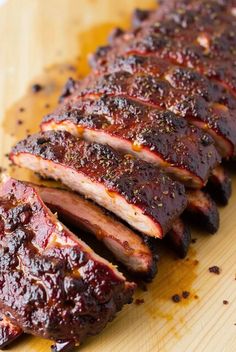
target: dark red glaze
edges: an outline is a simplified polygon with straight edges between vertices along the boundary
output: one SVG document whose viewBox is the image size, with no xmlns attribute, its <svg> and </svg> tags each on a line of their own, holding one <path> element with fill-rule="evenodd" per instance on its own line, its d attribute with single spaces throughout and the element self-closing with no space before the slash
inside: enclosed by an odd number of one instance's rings
<svg viewBox="0 0 236 352">
<path fill-rule="evenodd" d="M 235 5 L 235 0 L 209 0 L 206 2 L 203 0 L 167 0 L 162 0 L 157 1 L 158 7 L 159 8 L 149 11 L 143 11 L 148 13 L 146 16 L 137 16 L 139 21 L 138 26 L 135 27 L 145 26 L 155 21 L 160 20 L 170 19 L 175 12 L 178 12 L 179 15 L 183 14 L 187 11 L 192 11 L 192 14 L 194 14 L 194 11 L 198 11 L 204 15 L 204 11 L 207 18 L 207 15 L 211 15 L 213 11 L 219 13 L 220 9 L 224 14 L 229 12 Z M 205 5 L 205 9 L 203 8 L 203 4 Z M 134 15 L 136 15 L 136 11 L 134 11 Z M 141 14 L 143 10 L 140 10 Z M 197 21 L 199 19 L 194 19 Z"/>
<path fill-rule="evenodd" d="M 85 129 L 94 130 L 107 134 L 107 144 L 113 144 L 109 139 L 113 137 L 119 139 L 121 150 L 123 144 L 123 151 L 131 151 L 135 143 L 139 146 L 141 150 L 156 159 L 158 163 L 160 158 L 167 167 L 173 166 L 178 169 L 174 174 L 183 181 L 186 176 L 182 170 L 187 171 L 191 176 L 192 181 L 187 180 L 185 183 L 194 186 L 202 187 L 207 180 L 213 168 L 219 163 L 220 159 L 219 155 L 215 148 L 213 139 L 198 128 L 190 124 L 183 118 L 179 117 L 168 111 L 156 110 L 133 100 L 121 97 L 110 97 L 104 96 L 99 99 L 82 101 L 78 99 L 65 104 L 54 113 L 46 117 L 41 126 L 43 130 L 50 129 L 50 124 L 57 124 L 58 128 L 66 128 L 66 123 L 73 124 L 76 132 L 79 126 Z M 135 154 L 139 157 L 139 151 Z M 129 147 L 125 146 L 128 142 Z"/>
<path fill-rule="evenodd" d="M 93 182 L 104 186 L 106 190 L 120 196 L 125 199 L 128 204 L 134 205 L 141 210 L 143 214 L 152 220 L 159 228 L 160 234 L 165 234 L 171 227 L 172 221 L 181 214 L 187 203 L 184 188 L 181 184 L 170 179 L 163 171 L 152 165 L 146 162 L 132 158 L 128 155 L 123 155 L 108 146 L 95 143 L 89 143 L 80 140 L 69 133 L 61 131 L 49 131 L 44 133 L 40 133 L 29 137 L 25 140 L 18 143 L 12 150 L 10 158 L 17 163 L 17 158 L 22 154 L 26 154 L 35 156 L 51 162 L 55 165 L 62 165 L 65 169 L 70 168 L 76 173 L 81 173 L 87 177 Z"/>
<path fill-rule="evenodd" d="M 189 121 L 195 124 L 203 124 L 203 128 L 213 133 L 217 141 L 217 137 L 223 139 L 225 144 L 223 148 L 221 142 L 216 142 L 221 146 L 221 151 L 224 156 L 232 156 L 236 143 L 236 125 L 235 110 L 230 110 L 222 104 L 209 103 L 202 97 L 198 94 L 190 95 L 187 89 L 174 88 L 166 79 L 161 79 L 157 78 L 152 75 L 139 73 L 134 74 L 127 72 L 121 71 L 116 73 L 102 75 L 97 77 L 91 76 L 86 79 L 79 90 L 73 95 L 72 100 L 76 101 L 79 96 L 86 97 L 107 95 L 124 96 L 135 99 L 144 104 L 161 109 L 168 109 L 185 118 Z"/>
<path fill-rule="evenodd" d="M 179 218 L 173 222 L 173 225 L 171 231 L 165 236 L 165 240 L 173 251 L 181 258 L 185 258 L 188 252 L 189 247 L 191 242 L 191 234 L 189 226 L 180 218 Z"/>
<path fill-rule="evenodd" d="M 236 97 L 229 92 L 226 88 L 217 82 L 210 80 L 202 74 L 190 68 L 178 66 L 166 60 L 152 56 L 144 56 L 136 54 L 127 56 L 123 55 L 115 57 L 114 59 L 101 66 L 97 72 L 95 69 L 94 73 L 98 75 L 123 71 L 133 74 L 141 74 L 154 76 L 156 78 L 166 80 L 175 88 L 181 90 L 186 94 L 191 95 L 199 95 L 207 101 L 213 104 L 213 102 L 223 104 L 232 109 L 236 109 Z"/>
<path fill-rule="evenodd" d="M 48 210 L 32 187 L 21 182 L 12 179 L 8 179 L 0 185 L 0 247 L 1 251 L 0 262 L 1 269 L 0 276 L 0 310 L 13 324 L 17 324 L 24 332 L 48 338 L 59 342 L 69 340 L 75 343 L 81 342 L 86 336 L 95 334 L 101 331 L 123 305 L 130 302 L 135 285 L 126 281 L 124 277 L 111 265 L 103 259 L 95 255 L 92 250 L 59 223 L 55 216 Z"/>
<path fill-rule="evenodd" d="M 1 313 L 0 314 L 0 347 L 1 349 L 4 348 L 10 344 L 22 334 L 22 332 L 21 328 L 16 325 L 15 325 L 5 316 Z"/>
<path fill-rule="evenodd" d="M 127 40 L 128 38 L 126 38 L 127 34 L 126 32 L 119 28 L 114 30 L 108 38 L 109 45 L 99 46 L 96 50 L 94 54 L 90 55 L 89 59 L 89 63 L 91 67 L 95 68 L 106 62 L 107 55 L 109 55 L 114 46 L 117 46 L 117 38 L 118 40 L 118 45 L 120 42 L 120 40 Z M 142 23 L 146 23 L 146 20 L 151 19 L 152 11 L 146 10 L 135 9 L 132 18 L 132 25 L 136 30 Z M 172 6 L 158 6 L 158 10 L 155 14 L 155 20 L 159 20 L 164 19 L 169 12 L 171 8 L 174 8 L 174 4 L 170 4 L 172 1 L 167 2 Z M 129 32 L 127 36 L 129 37 Z"/>
<path fill-rule="evenodd" d="M 235 35 L 236 21 L 231 12 L 234 2 L 205 1 L 200 1 L 197 6 L 188 7 L 183 6 L 176 10 L 171 12 L 160 21 L 158 11 L 156 19 L 153 15 L 150 21 L 145 21 L 145 25 L 125 34 L 116 40 L 112 47 L 104 53 L 96 54 L 96 59 L 93 60 L 94 66 L 98 68 L 109 60 L 113 60 L 118 54 L 131 54 L 154 55 L 176 63 L 179 65 L 193 68 L 214 80 L 221 82 L 236 94 L 235 55 L 236 33 Z"/>
</svg>

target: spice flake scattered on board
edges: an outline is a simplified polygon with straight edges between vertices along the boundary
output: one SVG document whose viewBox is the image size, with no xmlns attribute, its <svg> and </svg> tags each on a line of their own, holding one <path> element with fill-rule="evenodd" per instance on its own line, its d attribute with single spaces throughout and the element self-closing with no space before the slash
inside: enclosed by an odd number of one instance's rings
<svg viewBox="0 0 236 352">
<path fill-rule="evenodd" d="M 185 300 L 186 299 L 190 296 L 190 292 L 188 291 L 184 291 L 182 292 L 182 296 Z"/>
<path fill-rule="evenodd" d="M 144 299 L 136 299 L 135 302 L 136 305 L 140 305 L 144 303 Z"/>
<path fill-rule="evenodd" d="M 211 266 L 213 267 L 209 267 L 209 272 L 211 273 L 215 273 L 213 274 L 219 275 L 221 271 L 219 267 L 217 266 Z"/>
<path fill-rule="evenodd" d="M 33 93 L 37 93 L 41 91 L 43 88 L 43 86 L 37 83 L 35 84 L 33 84 L 31 88 L 31 89 Z"/>
<path fill-rule="evenodd" d="M 181 300 L 181 298 L 179 294 L 176 294 L 172 296 L 172 301 L 175 303 L 179 303 Z"/>
</svg>

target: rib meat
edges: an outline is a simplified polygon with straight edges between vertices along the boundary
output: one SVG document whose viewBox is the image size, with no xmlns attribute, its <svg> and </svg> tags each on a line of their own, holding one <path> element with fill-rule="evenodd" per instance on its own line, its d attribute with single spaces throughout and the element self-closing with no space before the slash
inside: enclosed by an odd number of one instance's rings
<svg viewBox="0 0 236 352">
<path fill-rule="evenodd" d="M 182 91 L 184 96 L 186 94 L 191 95 L 199 95 L 205 99 L 208 103 L 216 103 L 224 105 L 231 109 L 236 109 L 236 97 L 229 92 L 225 87 L 218 83 L 210 80 L 202 74 L 190 68 L 178 66 L 166 60 L 152 56 L 144 56 L 136 54 L 131 55 L 123 55 L 115 57 L 114 60 L 110 60 L 100 67 L 99 70 L 94 70 L 93 74 L 99 75 L 104 74 L 109 74 L 124 71 L 133 74 L 147 74 L 156 78 L 169 82 L 171 86 Z M 67 88 L 69 84 L 71 88 L 69 92 L 66 96 L 72 95 L 76 89 L 79 89 L 79 82 L 74 81 L 73 89 L 71 86 L 71 82 L 70 78 L 65 86 Z M 64 88 L 63 92 L 68 91 L 68 89 Z"/>
<path fill-rule="evenodd" d="M 108 146 L 99 144 L 82 141 L 65 131 L 50 131 L 34 135 L 19 143 L 11 152 L 10 159 L 17 165 L 29 168 L 45 176 L 60 180 L 73 190 L 78 191 L 107 209 L 116 214 L 142 233 L 160 238 L 171 229 L 172 223 L 185 209 L 187 202 L 184 186 L 177 182 L 172 180 L 161 170 L 143 161 L 132 158 L 128 155 L 123 155 Z"/>
<path fill-rule="evenodd" d="M 56 112 L 46 117 L 41 125 L 42 130 L 66 130 L 77 136 L 81 136 L 88 141 L 106 144 L 125 153 L 129 153 L 160 166 L 191 187 L 201 188 L 207 181 L 212 169 L 219 163 L 220 157 L 214 145 L 213 139 L 197 127 L 191 125 L 183 118 L 177 116 L 170 112 L 156 110 L 135 101 L 121 97 L 111 97 L 103 96 L 102 98 L 82 100 L 80 99 L 63 104 Z"/>
<path fill-rule="evenodd" d="M 109 214 L 102 208 L 78 195 L 69 191 L 56 188 L 51 188 L 33 185 L 34 187 L 42 199 L 50 209 L 57 212 L 60 218 L 86 231 L 95 235 L 98 240 L 102 241 L 107 248 L 112 252 L 117 259 L 129 269 L 129 271 L 146 279 L 151 279 L 155 276 L 157 269 L 157 255 L 154 255 L 150 249 L 144 242 L 141 237 L 109 213 Z"/>
<path fill-rule="evenodd" d="M 193 67 L 197 71 L 203 73 L 211 79 L 216 80 L 220 82 L 234 93 L 236 93 L 235 76 L 235 57 L 234 50 L 236 41 L 235 30 L 236 25 L 235 14 L 235 2 L 224 2 L 212 1 L 207 3 L 200 1 L 197 6 L 185 7 L 172 11 L 166 16 L 164 20 L 160 21 L 154 17 L 150 21 L 146 21 L 145 25 L 136 30 L 126 33 L 118 38 L 112 46 L 107 48 L 107 50 L 96 54 L 92 61 L 96 66 L 112 59 L 120 53 L 131 54 L 154 55 L 176 63 L 182 66 Z"/>
<path fill-rule="evenodd" d="M 124 264 L 131 272 L 150 281 L 156 273 L 157 255 L 152 252 L 150 246 L 142 240 L 142 238 L 109 213 L 102 208 L 78 195 L 69 191 L 56 188 L 51 188 L 33 185 L 42 199 L 48 206 L 52 210 L 57 212 L 61 219 L 95 235 L 98 240 L 101 240 L 120 262 Z M 215 219 L 214 227 L 217 229 L 218 210 L 213 201 L 209 202 L 209 196 L 202 192 L 196 191 L 187 191 L 188 205 L 185 212 L 193 214 L 195 211 L 195 217 L 204 218 L 205 220 L 202 227 L 205 231 L 209 231 L 209 224 Z M 165 237 L 168 243 L 179 257 L 183 258 L 187 254 L 191 239 L 191 235 L 189 227 L 180 217 L 174 221 L 171 229 Z M 201 203 L 199 202 L 200 194 L 202 199 Z M 208 202 L 208 207 L 206 212 L 206 202 Z M 212 232 L 212 224 L 209 232 Z"/>
<path fill-rule="evenodd" d="M 186 214 L 185 218 L 191 220 L 192 224 L 193 223 L 205 231 L 214 234 L 219 228 L 219 213 L 217 207 L 215 203 L 212 199 L 209 194 L 199 190 L 194 191 L 188 190 L 188 205 L 186 209 Z"/>
<path fill-rule="evenodd" d="M 84 243 L 75 236 L 58 221 L 44 204 L 35 189 L 21 182 L 8 178 L 0 184 L 0 246 L 1 254 L 0 259 L 1 265 L 0 280 L 1 284 L 0 301 L 1 313 L 8 317 L 13 333 L 17 326 L 25 332 L 54 340 L 61 344 L 67 344 L 74 345 L 82 342 L 87 336 L 95 334 L 102 330 L 105 326 L 126 303 L 130 303 L 135 284 L 126 281 L 123 275 L 116 270 L 111 264 L 97 255 Z"/>
<path fill-rule="evenodd" d="M 92 98 L 98 96 L 108 95 L 115 96 L 124 96 L 138 101 L 147 106 L 154 107 L 161 110 L 165 109 L 169 110 L 186 119 L 197 126 L 202 128 L 213 136 L 223 156 L 228 157 L 233 155 L 235 151 L 236 141 L 236 137 L 235 108 L 233 111 L 223 104 L 217 103 L 209 103 L 202 96 L 195 94 L 191 95 L 187 90 L 173 87 L 168 80 L 174 80 L 173 76 L 166 74 L 168 78 L 162 79 L 157 78 L 152 75 L 140 73 L 131 73 L 123 71 L 97 76 L 92 75 L 87 78 L 80 85 L 80 87 L 71 98 L 72 104 L 75 103 L 79 96 Z"/>
<path fill-rule="evenodd" d="M 172 227 L 172 228 L 165 237 L 165 240 L 168 244 L 180 258 L 185 258 L 188 252 L 189 247 L 191 242 L 191 233 L 188 225 L 180 218 L 178 218 L 173 222 Z"/>
<path fill-rule="evenodd" d="M 98 239 L 102 240 L 118 259 L 118 260 L 124 264 L 133 272 L 151 280 L 155 274 L 156 270 L 156 263 L 157 257 L 153 257 L 148 245 L 137 235 L 109 214 L 109 217 L 101 208 L 76 194 L 72 193 L 68 191 L 56 188 L 51 188 L 35 185 L 31 185 L 41 198 L 48 206 L 52 211 L 57 211 L 60 216 L 62 215 L 77 226 L 96 235 Z M 191 235 L 189 227 L 179 218 L 173 224 L 173 226 L 166 236 L 166 241 L 179 257 L 183 259 L 186 255 L 191 241 Z M 18 326 L 13 324 L 5 315 L 0 316 L 0 347 L 2 348 L 8 345 L 22 334 L 22 330 Z M 73 341 L 68 343 L 56 344 L 52 350 L 57 351 L 63 347 L 63 352 L 68 347 L 74 346 Z"/>
<path fill-rule="evenodd" d="M 227 173 L 222 166 L 219 165 L 218 167 L 213 170 L 206 187 L 207 191 L 211 194 L 212 198 L 217 202 L 222 205 L 227 205 L 229 200 L 232 193 L 232 183 L 230 178 Z"/>
<path fill-rule="evenodd" d="M 108 94 L 131 93 L 136 97 L 138 90 L 138 99 L 145 99 L 146 94 L 149 103 L 153 103 L 153 93 L 150 98 L 150 89 L 146 89 L 150 84 L 156 94 L 159 88 L 163 92 L 164 98 L 158 92 L 154 97 L 154 104 L 158 103 L 155 97 L 159 95 L 159 104 L 164 104 L 164 108 L 169 109 L 187 118 L 200 127 L 206 129 L 214 137 L 224 156 L 230 156 L 234 152 L 236 139 L 235 122 L 235 100 L 236 94 L 231 92 L 229 86 L 234 86 L 236 81 L 235 72 L 236 59 L 234 54 L 236 21 L 234 15 L 230 14 L 236 7 L 234 3 L 221 3 L 213 1 L 206 5 L 201 0 L 197 6 L 186 6 L 180 11 L 173 12 L 163 21 L 159 22 L 155 19 L 151 21 L 145 21 L 145 26 L 138 30 L 120 35 L 104 57 L 98 58 L 98 66 L 94 73 L 111 72 L 116 72 L 116 75 L 105 75 L 95 83 L 95 91 L 102 93 L 102 87 L 108 85 L 110 90 Z M 134 85 L 127 84 L 128 79 L 124 79 L 122 86 L 118 77 L 122 70 L 128 70 L 133 79 Z M 150 77 L 150 73 L 162 76 L 162 84 Z M 200 44 L 207 42 L 209 46 L 207 55 Z M 212 85 L 206 84 L 206 75 L 212 78 Z M 168 90 L 166 81 L 170 82 L 175 89 Z M 206 72 L 197 66 L 205 65 Z M 205 98 L 210 98 L 210 102 L 206 105 Z M 93 74 L 89 76 L 93 84 L 94 78 Z M 142 74 L 137 76 L 137 71 L 141 71 Z M 192 70 L 187 70 L 183 67 L 190 67 Z M 199 95 L 204 96 L 204 102 Z M 187 44 L 192 40 L 194 44 Z M 140 90 L 140 85 L 145 88 Z M 85 81 L 85 87 L 89 84 Z M 216 81 L 222 82 L 216 85 Z M 132 77 L 135 72 L 136 77 Z M 229 107 L 233 109 L 229 111 Z"/>
</svg>

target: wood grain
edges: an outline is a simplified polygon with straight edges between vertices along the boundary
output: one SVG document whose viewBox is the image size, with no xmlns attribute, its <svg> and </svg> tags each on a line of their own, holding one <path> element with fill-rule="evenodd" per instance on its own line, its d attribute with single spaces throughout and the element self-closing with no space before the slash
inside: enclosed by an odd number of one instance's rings
<svg viewBox="0 0 236 352">
<path fill-rule="evenodd" d="M 154 282 L 148 286 L 148 292 L 138 291 L 135 297 L 144 299 L 144 304 L 140 305 L 133 304 L 125 308 L 115 321 L 108 326 L 102 334 L 87 341 L 79 350 L 86 352 L 111 352 L 137 351 L 148 352 L 223 352 L 236 352 L 236 218 L 235 214 L 236 192 L 236 178 L 234 175 L 234 191 L 229 206 L 221 209 L 221 226 L 217 235 L 209 236 L 195 231 L 193 237 L 197 238 L 197 242 L 193 244 L 188 258 L 184 260 L 176 260 L 171 252 L 160 247 L 160 257 L 159 274 Z M 87 53 L 95 48 L 98 43 L 103 44 L 110 29 L 119 24 L 126 24 L 132 9 L 138 6 L 147 7 L 152 5 L 155 1 L 135 0 L 10 0 L 0 8 L 0 40 L 1 44 L 0 67 L 0 117 L 3 122 L 7 111 L 7 119 L 0 131 L 0 156 L 1 166 L 8 164 L 4 155 L 15 141 L 16 137 L 10 135 L 12 130 L 21 129 L 15 122 L 18 117 L 16 108 L 26 99 L 14 104 L 26 91 L 29 84 L 39 76 L 42 80 L 42 72 L 50 65 L 71 61 L 80 55 L 79 68 L 83 74 L 88 69 L 85 63 Z M 51 343 L 34 337 L 24 337 L 9 350 L 16 352 L 47 352 Z M 41 112 L 40 103 L 48 99 L 42 95 L 39 102 L 35 100 L 27 101 L 33 112 L 37 111 L 39 116 L 32 115 L 32 130 L 36 130 Z M 176 293 L 180 294 L 184 290 L 190 291 L 190 298 L 176 304 L 172 302 L 171 296 Z M 213 265 L 218 265 L 222 269 L 220 276 L 209 273 L 208 268 Z M 223 305 L 223 300 L 229 300 L 229 305 Z M 6 128 L 11 122 L 11 130 Z M 57 101 L 53 98 L 53 104 Z"/>
</svg>

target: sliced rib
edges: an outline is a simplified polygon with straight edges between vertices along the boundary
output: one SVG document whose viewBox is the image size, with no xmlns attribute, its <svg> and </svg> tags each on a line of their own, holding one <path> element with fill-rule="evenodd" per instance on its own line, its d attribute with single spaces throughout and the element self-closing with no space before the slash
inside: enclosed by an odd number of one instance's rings
<svg viewBox="0 0 236 352">
<path fill-rule="evenodd" d="M 168 81 L 172 87 L 181 90 L 183 93 L 183 97 L 187 94 L 192 96 L 199 95 L 205 99 L 208 102 L 212 104 L 216 103 L 224 105 L 231 109 L 236 109 L 236 97 L 229 92 L 225 87 L 218 83 L 210 80 L 202 74 L 190 68 L 182 67 L 160 58 L 153 56 L 144 56 L 136 54 L 131 55 L 125 55 L 117 56 L 112 60 L 101 66 L 98 71 L 94 70 L 93 73 L 97 75 L 120 72 L 123 71 L 133 74 L 147 74 L 156 78 Z M 73 89 L 71 88 L 67 97 L 73 94 L 77 88 L 79 90 L 79 82 L 74 81 Z M 68 91 L 68 86 L 71 86 L 71 80 L 69 79 L 62 92 Z"/>
<path fill-rule="evenodd" d="M 181 33 L 185 31 L 194 39 L 197 30 L 206 32 L 210 34 L 221 33 L 227 25 L 231 25 L 235 19 L 235 13 L 236 5 L 235 0 L 209 0 L 206 4 L 205 0 L 197 0 L 193 1 L 189 0 L 172 0 L 166 1 L 158 2 L 160 6 L 155 10 L 150 11 L 146 19 L 138 23 L 143 26 L 153 24 L 161 20 L 167 24 L 168 24 L 169 30 L 177 36 L 179 31 Z"/>
<path fill-rule="evenodd" d="M 205 2 L 201 2 L 195 9 L 183 9 L 180 11 L 171 12 L 165 19 L 160 21 L 153 19 L 137 30 L 126 33 L 118 38 L 112 46 L 108 47 L 106 51 L 96 53 L 92 61 L 94 66 L 98 68 L 100 64 L 103 64 L 120 54 L 131 54 L 154 55 L 176 63 L 182 66 L 192 67 L 198 71 L 203 73 L 211 79 L 216 80 L 220 82 L 236 95 L 235 57 L 234 50 L 236 41 L 235 30 L 236 26 L 235 13 L 235 4 L 231 3 L 220 4 L 216 2 L 209 3 L 205 7 Z"/>
<path fill-rule="evenodd" d="M 222 205 L 227 205 L 229 200 L 232 193 L 232 184 L 231 179 L 225 170 L 224 167 L 219 165 L 218 167 L 217 167 L 213 170 L 206 187 L 207 190 L 215 201 Z"/>
<path fill-rule="evenodd" d="M 165 233 L 170 230 L 173 221 L 183 212 L 187 203 L 184 186 L 168 177 L 163 171 L 146 162 L 132 158 L 128 155 L 123 155 L 108 146 L 99 144 L 82 141 L 65 131 L 50 131 L 31 136 L 25 140 L 18 143 L 11 153 L 10 157 L 13 162 L 19 166 L 26 167 L 38 172 L 43 176 L 50 177 L 61 181 L 70 188 L 84 195 L 117 215 L 141 232 L 150 236 L 162 238 Z"/>
<path fill-rule="evenodd" d="M 102 208 L 78 195 L 69 191 L 56 188 L 51 188 L 33 185 L 42 199 L 50 209 L 57 212 L 60 218 L 86 231 L 95 235 L 98 240 L 103 242 L 106 247 L 112 252 L 119 262 L 123 263 L 132 273 L 146 278 L 147 279 L 151 279 L 155 276 L 157 269 L 157 256 L 153 254 L 149 247 L 145 244 L 141 237 L 109 213 L 109 214 Z"/>
<path fill-rule="evenodd" d="M 50 339 L 61 343 L 69 341 L 75 345 L 83 341 L 87 336 L 95 334 L 101 331 L 109 321 L 113 319 L 116 312 L 120 310 L 124 304 L 130 303 L 135 284 L 126 281 L 123 275 L 111 264 L 97 255 L 84 243 L 63 226 L 44 204 L 36 191 L 32 187 L 14 179 L 7 178 L 0 184 L 0 190 L 1 262 L 1 277 L 0 308 L 2 313 L 9 318 L 10 322 L 20 327 L 24 332 Z"/>
<path fill-rule="evenodd" d="M 76 194 L 69 191 L 56 188 L 51 188 L 33 185 L 42 199 L 48 206 L 52 210 L 57 212 L 59 216 L 78 227 L 95 235 L 97 239 L 101 240 L 120 262 L 124 264 L 131 272 L 138 274 L 148 279 L 152 279 L 156 272 L 156 267 L 157 255 L 153 254 L 150 248 L 151 246 L 144 242 L 141 237 L 120 222 L 111 215 L 106 213 L 104 209 Z M 191 239 L 191 235 L 189 227 L 180 217 L 174 221 L 171 229 L 165 237 L 169 244 L 179 257 L 183 258 L 187 253 Z M 203 212 L 206 220 L 207 216 L 205 207 L 200 207 L 198 191 L 187 193 L 189 204 L 186 209 L 193 213 L 194 207 L 198 209 L 198 214 Z M 215 208 L 211 211 L 209 206 L 208 214 L 217 211 L 213 201 L 210 206 Z M 202 200 L 209 197 L 205 193 L 201 193 Z M 210 226 L 206 225 L 205 232 Z M 207 224 L 211 221 L 210 219 L 206 221 Z"/>
<path fill-rule="evenodd" d="M 189 247 L 191 242 L 191 234 L 189 226 L 180 218 L 178 218 L 174 222 L 173 221 L 172 228 L 165 237 L 165 240 L 168 244 L 180 258 L 185 258 L 188 252 Z"/>
<path fill-rule="evenodd" d="M 170 14 L 170 11 L 176 10 L 176 6 L 181 7 L 184 5 L 184 1 L 180 1 L 178 4 L 176 0 L 170 0 L 166 1 L 162 4 L 160 0 L 158 2 L 158 7 L 157 11 L 147 10 L 136 8 L 134 11 L 132 18 L 132 27 L 135 31 L 139 30 L 138 26 L 139 27 L 144 24 L 144 25 L 163 20 Z M 94 54 L 90 55 L 90 64 L 94 69 L 104 63 L 103 62 L 107 60 L 107 56 L 114 47 L 118 48 L 121 43 L 122 45 L 122 41 L 128 41 L 132 36 L 132 32 L 126 32 L 122 29 L 118 27 L 119 28 L 115 28 L 109 36 L 109 45 L 99 46 Z M 190 4 L 185 4 L 185 8 L 189 8 L 186 6 Z"/>
<path fill-rule="evenodd" d="M 233 155 L 235 151 L 236 139 L 236 135 L 235 110 L 229 110 L 224 104 L 212 103 L 207 102 L 204 98 L 197 94 L 193 95 L 189 94 L 185 89 L 177 89 L 172 86 L 167 79 L 160 79 L 148 74 L 136 73 L 138 74 L 132 74 L 128 72 L 122 71 L 98 76 L 91 75 L 81 82 L 80 87 L 71 98 L 72 104 L 80 97 L 91 98 L 107 95 L 112 96 L 125 96 L 136 100 L 148 106 L 155 107 L 162 110 L 167 109 L 183 117 L 195 125 L 202 128 L 212 135 L 216 142 L 219 149 L 224 157 L 228 157 Z"/>
<path fill-rule="evenodd" d="M 202 191 L 198 190 L 194 191 L 188 190 L 188 205 L 185 214 L 186 214 L 185 218 L 188 219 L 204 231 L 214 234 L 219 228 L 219 213 L 216 204 L 210 196 L 210 195 Z"/>
<path fill-rule="evenodd" d="M 41 125 L 42 130 L 66 130 L 91 142 L 97 142 L 110 145 L 110 146 L 123 152 L 133 154 L 139 158 L 160 166 L 190 187 L 198 188 L 202 188 L 207 181 L 212 169 L 219 163 L 220 157 L 216 149 L 212 138 L 195 126 L 191 125 L 184 119 L 175 115 L 171 112 L 159 111 L 132 100 L 121 97 L 109 97 L 105 96 L 101 98 L 93 100 L 78 100 L 66 103 L 52 114 L 46 117 Z"/>
<path fill-rule="evenodd" d="M 150 253 L 151 246 L 147 238 L 144 243 L 138 236 L 122 224 L 109 215 L 109 218 L 101 208 L 76 194 L 65 190 L 45 187 L 36 185 L 31 185 L 52 211 L 57 211 L 60 216 L 64 215 L 66 219 L 72 221 L 75 225 L 80 227 L 95 234 L 97 238 L 102 239 L 109 249 L 114 253 L 116 257 L 132 271 L 142 275 L 145 273 L 145 278 L 151 279 L 155 274 L 156 264 Z M 171 229 L 164 238 L 167 243 L 181 259 L 187 255 L 191 239 L 191 235 L 189 227 L 182 219 L 178 218 L 174 222 Z M 18 326 L 14 325 L 3 315 L 0 324 L 0 347 L 2 348 L 8 345 L 22 334 L 22 330 Z M 74 346 L 73 342 L 69 341 L 61 344 L 55 344 L 52 350 L 58 352 L 58 348 Z M 196 200 L 192 195 L 191 200 L 192 205 Z M 114 226 L 113 236 L 109 235 Z M 124 247 L 125 252 L 119 255 L 121 248 L 121 252 Z"/>
</svg>

